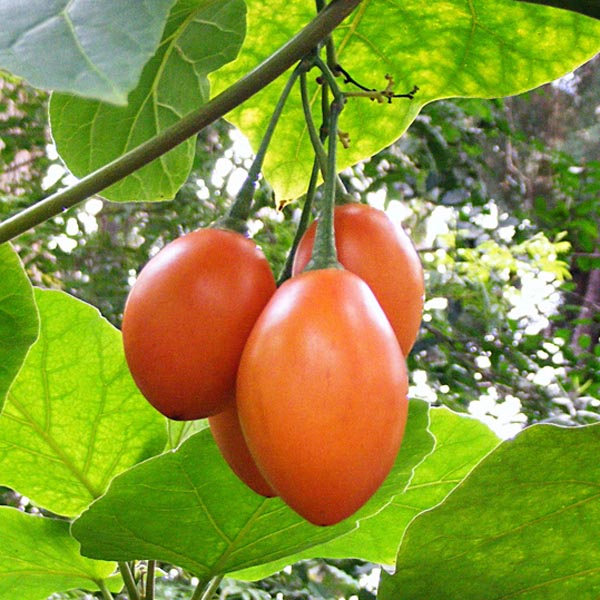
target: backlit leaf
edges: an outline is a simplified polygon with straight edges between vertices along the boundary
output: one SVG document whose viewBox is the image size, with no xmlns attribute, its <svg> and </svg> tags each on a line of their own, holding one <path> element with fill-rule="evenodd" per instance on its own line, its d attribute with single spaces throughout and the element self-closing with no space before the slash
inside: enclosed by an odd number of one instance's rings
<svg viewBox="0 0 600 600">
<path fill-rule="evenodd" d="M 131 378 L 124 359 L 120 333 L 101 316 L 96 309 L 62 292 L 37 290 L 35 295 L 41 319 L 39 339 L 31 348 L 23 365 L 9 392 L 4 411 L 0 417 L 0 484 L 13 488 L 54 513 L 65 515 L 76 515 L 103 493 L 111 480 L 116 474 L 161 451 L 166 443 L 165 419 L 142 398 Z"/>
<path fill-rule="evenodd" d="M 7 391 L 18 372 L 30 346 L 35 340 L 38 334 L 39 322 L 31 285 L 17 255 L 9 244 L 0 245 L 0 411 L 3 406 Z"/>
<path fill-rule="evenodd" d="M 350 147 L 339 151 L 339 167 L 351 165 L 370 156 L 399 138 L 427 102 L 448 97 L 497 97 L 518 94 L 566 74 L 600 51 L 600 23 L 574 13 L 508 0 L 450 0 L 427 2 L 418 0 L 366 0 L 335 32 L 338 60 L 354 79 L 369 88 L 383 89 L 387 86 L 386 73 L 394 78 L 396 93 L 409 92 L 415 84 L 420 88 L 414 100 L 398 99 L 383 104 L 363 98 L 350 98 L 341 116 L 340 129 L 350 135 Z M 221 90 L 257 64 L 309 21 L 314 14 L 314 4 L 276 0 L 269 3 L 269 19 L 265 18 L 263 1 L 248 0 L 248 35 L 237 60 L 220 71 L 214 86 Z M 281 201 L 299 196 L 307 188 L 313 157 L 297 93 L 287 106 L 272 143 L 276 150 L 267 155 L 265 173 Z M 264 133 L 270 113 L 284 85 L 278 80 L 228 116 L 249 138 L 256 149 Z M 317 122 L 320 104 L 315 72 L 310 74 Z M 345 91 L 360 92 L 358 88 L 340 81 L 340 85 Z"/>
<path fill-rule="evenodd" d="M 82 557 L 79 552 L 79 545 L 69 534 L 69 522 L 26 514 L 13 508 L 0 506 L 0 530 L 2 534 L 2 542 L 0 546 L 0 600 L 43 600 L 53 593 L 79 588 L 98 591 L 100 582 L 111 576 L 116 567 L 115 563 L 95 561 Z"/>
</svg>

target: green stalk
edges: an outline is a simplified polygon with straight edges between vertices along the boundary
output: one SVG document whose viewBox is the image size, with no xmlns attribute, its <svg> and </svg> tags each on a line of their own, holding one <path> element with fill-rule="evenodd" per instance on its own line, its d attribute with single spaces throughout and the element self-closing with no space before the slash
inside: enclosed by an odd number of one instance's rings
<svg viewBox="0 0 600 600">
<path fill-rule="evenodd" d="M 318 181 L 319 168 L 317 159 L 315 158 L 308 187 L 299 223 L 289 252 L 284 266 L 279 276 L 277 284 L 279 286 L 292 276 L 293 263 L 297 248 L 303 235 L 308 227 L 311 212 Z"/>
<path fill-rule="evenodd" d="M 311 258 L 307 265 L 305 270 L 312 270 L 330 268 L 342 268 L 337 259 L 337 253 L 335 244 L 334 219 L 335 198 L 337 175 L 336 171 L 337 137 L 337 130 L 339 114 L 343 108 L 345 100 L 343 96 L 335 98 L 331 106 L 329 123 L 328 156 L 327 172 L 325 181 L 321 212 L 319 216 Z"/>
<path fill-rule="evenodd" d="M 214 226 L 235 230 L 242 233 L 246 233 L 246 222 L 249 216 L 257 184 L 268 148 L 274 132 L 292 88 L 299 76 L 307 67 L 302 61 L 294 70 L 288 80 L 277 103 L 259 147 L 246 178 L 239 191 L 233 204 L 225 217 L 216 222 Z"/>
<path fill-rule="evenodd" d="M 141 600 L 139 592 L 131 569 L 129 564 L 124 561 L 118 562 L 119 569 L 129 596 L 130 600 Z"/>
<path fill-rule="evenodd" d="M 108 588 L 105 581 L 104 580 L 100 580 L 96 582 L 102 594 L 103 600 L 114 600 L 114 598 L 112 594 Z"/>
<path fill-rule="evenodd" d="M 144 600 L 154 600 L 155 596 L 155 578 L 156 560 L 148 560 L 147 567 L 146 585 L 145 592 L 145 596 Z"/>
<path fill-rule="evenodd" d="M 320 138 L 315 125 L 311 110 L 310 101 L 308 94 L 307 78 L 306 73 L 300 73 L 300 85 L 303 111 L 305 122 L 314 152 L 323 177 L 325 179 L 327 168 L 327 155 Z"/>
<path fill-rule="evenodd" d="M 196 588 L 190 600 L 211 600 L 214 594 L 218 588 L 223 578 L 223 575 L 220 575 L 213 578 L 207 585 L 201 581 Z"/>
<path fill-rule="evenodd" d="M 329 130 L 328 121 L 328 117 L 321 128 L 321 134 L 318 133 L 311 113 L 310 100 L 308 96 L 308 87 L 305 73 L 300 73 L 300 82 L 303 112 L 309 136 L 323 179 L 325 179 L 327 171 L 327 154 L 323 145 L 323 140 L 327 137 Z M 347 191 L 342 181 L 336 174 L 335 185 L 337 194 L 342 198 L 347 196 Z M 323 86 L 322 98 L 324 105 L 328 97 L 328 86 Z M 327 105 L 327 109 L 323 109 L 323 113 L 330 111 Z M 317 59 L 317 62 L 323 62 Z"/>
<path fill-rule="evenodd" d="M 305 56 L 328 35 L 360 4 L 361 0 L 334 0 L 322 11 L 300 32 L 256 68 L 197 110 L 190 113 L 173 125 L 124 155 L 85 177 L 72 186 L 45 199 L 7 219 L 0 226 L 0 243 L 6 242 L 33 227 L 57 215 L 110 186 L 159 157 L 194 135 L 244 102 L 277 78 Z"/>
</svg>

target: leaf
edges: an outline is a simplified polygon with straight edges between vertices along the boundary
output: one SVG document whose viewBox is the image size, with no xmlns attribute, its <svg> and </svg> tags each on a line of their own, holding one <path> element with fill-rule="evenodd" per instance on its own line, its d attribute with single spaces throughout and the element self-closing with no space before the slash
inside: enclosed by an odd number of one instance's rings
<svg viewBox="0 0 600 600">
<path fill-rule="evenodd" d="M 517 0 L 522 2 L 522 1 L 559 8 L 576 12 L 592 17 L 596 19 L 600 19 L 600 3 L 596 0 Z"/>
<path fill-rule="evenodd" d="M 50 105 L 52 133 L 59 153 L 75 176 L 81 177 L 105 165 L 175 123 L 186 114 L 200 107 L 209 97 L 208 73 L 217 69 L 236 56 L 244 36 L 245 22 L 245 9 L 243 0 L 179 0 L 172 9 L 158 50 L 144 68 L 139 83 L 131 93 L 126 107 L 117 107 L 103 102 L 88 100 L 63 94 L 53 94 Z M 171 199 L 185 181 L 192 167 L 195 148 L 194 139 L 189 140 L 101 193 L 110 200 L 143 201 Z"/>
<path fill-rule="evenodd" d="M 0 412 L 3 407 L 6 395 L 11 384 L 18 372 L 29 348 L 38 336 L 39 323 L 32 288 L 19 258 L 9 244 L 0 245 Z"/>
<path fill-rule="evenodd" d="M 78 3 L 65 0 L 4 0 L 0 4 L 0 66 L 25 79 L 33 86 L 50 90 L 58 90 L 123 105 L 127 103 L 127 95 L 137 83 L 143 66 L 155 52 L 170 8 L 174 0 L 154 0 L 150 3 L 124 2 L 117 0 L 105 0 L 101 3 Z"/>
<path fill-rule="evenodd" d="M 97 501 L 73 524 L 72 533 L 82 543 L 82 552 L 89 557 L 119 560 L 155 559 L 176 564 L 189 570 L 202 579 L 287 557 L 341 535 L 356 527 L 355 520 L 378 511 L 389 502 L 392 494 L 405 486 L 413 467 L 431 447 L 431 439 L 427 431 L 427 404 L 414 400 L 403 445 L 393 470 L 383 488 L 355 516 L 333 527 L 317 527 L 303 520 L 277 498 L 265 499 L 245 487 L 231 472 L 221 457 L 209 431 L 203 431 L 186 440 L 177 450 L 149 460 L 116 478 L 105 495 Z"/>
<path fill-rule="evenodd" d="M 61 292 L 36 290 L 35 294 L 41 318 L 40 337 L 31 349 L 9 392 L 4 411 L 0 417 L 0 484 L 13 488 L 54 513 L 71 516 L 79 513 L 103 492 L 116 474 L 161 451 L 166 443 L 165 419 L 145 401 L 133 383 L 124 359 L 120 333 L 101 316 L 96 309 Z"/>
<path fill-rule="evenodd" d="M 390 503 L 380 511 L 362 520 L 358 528 L 343 536 L 282 561 L 235 573 L 235 577 L 243 579 L 259 579 L 279 570 L 291 562 L 313 557 L 330 558 L 356 558 L 377 563 L 394 564 L 402 535 L 410 522 L 417 514 L 438 504 L 463 480 L 477 463 L 497 445 L 499 441 L 495 434 L 483 423 L 467 416 L 455 413 L 446 408 L 435 408 L 430 410 L 430 422 L 429 429 L 435 440 L 435 445 L 431 453 L 415 467 L 413 475 L 405 489 L 399 490 Z"/>
<path fill-rule="evenodd" d="M 550 600 L 597 598 L 600 587 L 600 549 L 597 542 L 600 535 L 600 472 L 596 453 L 590 450 L 600 445 L 600 425 L 566 429 L 548 425 L 537 425 L 525 430 L 514 439 L 503 443 L 473 470 L 470 476 L 438 507 L 417 517 L 407 530 L 399 552 L 395 576 L 383 576 L 378 597 L 382 600 L 418 600 L 436 598 L 480 599 L 484 589 L 486 600 L 505 598 Z"/>
<path fill-rule="evenodd" d="M 344 168 L 370 156 L 397 140 L 411 123 L 424 105 L 434 100 L 451 97 L 473 97 L 488 98 L 518 94 L 564 75 L 593 56 L 600 48 L 600 24 L 576 14 L 508 0 L 449 0 L 434 2 L 391 0 L 365 0 L 350 18 L 336 30 L 335 37 L 339 63 L 365 87 L 383 89 L 387 84 L 385 74 L 392 75 L 397 93 L 408 92 L 415 84 L 420 88 L 414 100 L 396 99 L 390 104 L 373 102 L 363 98 L 350 98 L 341 116 L 340 130 L 348 133 L 351 140 L 350 148 L 339 150 L 339 169 Z M 313 4 L 275 0 L 269 3 L 269 19 L 265 18 L 263 1 L 248 0 L 248 33 L 238 59 L 220 71 L 214 83 L 215 91 L 223 90 L 281 45 L 313 17 Z M 280 201 L 296 198 L 304 192 L 308 184 L 313 158 L 297 93 L 288 103 L 271 144 L 277 150 L 267 154 L 264 173 L 274 188 Z M 284 84 L 278 80 L 227 116 L 248 137 L 255 149 L 265 131 L 269 117 Z M 319 93 L 315 74 L 310 73 L 317 125 L 319 125 Z M 340 79 L 340 84 L 345 91 L 359 90 Z"/>
<path fill-rule="evenodd" d="M 100 582 L 110 577 L 116 567 L 115 563 L 95 561 L 82 557 L 77 542 L 69 535 L 69 522 L 27 514 L 13 508 L 0 506 L 0 529 L 2 533 L 2 544 L 0 544 L 0 600 L 43 600 L 53 593 L 78 588 L 89 590 L 98 590 Z"/>
</svg>

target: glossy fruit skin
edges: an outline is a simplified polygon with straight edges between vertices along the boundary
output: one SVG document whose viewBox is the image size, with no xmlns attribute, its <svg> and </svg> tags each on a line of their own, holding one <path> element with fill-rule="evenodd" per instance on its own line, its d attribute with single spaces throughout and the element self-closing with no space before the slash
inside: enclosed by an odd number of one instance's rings
<svg viewBox="0 0 600 600">
<path fill-rule="evenodd" d="M 417 337 L 422 316 L 424 299 L 424 279 L 422 265 L 412 242 L 399 223 L 395 223 L 382 211 L 367 205 L 354 203 L 335 207 L 334 220 L 338 260 L 344 267 L 357 275 L 370 286 L 392 325 L 405 356 L 409 353 Z M 313 222 L 302 238 L 296 253 L 293 266 L 293 275 L 301 273 L 310 259 L 317 222 Z"/>
<path fill-rule="evenodd" d="M 250 452 L 264 477 L 281 498 L 301 516 L 316 525 L 332 525 L 350 516 L 364 504 L 380 486 L 393 464 L 403 436 L 408 409 L 405 361 L 391 326 L 369 287 L 350 271 L 327 269 L 306 272 L 288 280 L 280 287 L 259 317 L 246 344 L 238 372 L 237 403 L 240 421 Z"/>
<path fill-rule="evenodd" d="M 233 403 L 223 411 L 208 418 L 209 425 L 214 439 L 223 457 L 237 477 L 259 495 L 272 498 L 277 495 L 260 473 L 250 453 L 241 428 L 236 404 Z"/>
<path fill-rule="evenodd" d="M 161 413 L 174 420 L 192 420 L 206 417 L 224 409 L 233 402 L 237 369 L 245 342 L 258 316 L 276 289 L 274 277 L 266 258 L 254 242 L 236 232 L 219 229 L 200 229 L 185 235 L 166 245 L 142 270 L 130 293 L 125 306 L 122 327 L 125 356 L 133 378 L 144 396 Z"/>
</svg>

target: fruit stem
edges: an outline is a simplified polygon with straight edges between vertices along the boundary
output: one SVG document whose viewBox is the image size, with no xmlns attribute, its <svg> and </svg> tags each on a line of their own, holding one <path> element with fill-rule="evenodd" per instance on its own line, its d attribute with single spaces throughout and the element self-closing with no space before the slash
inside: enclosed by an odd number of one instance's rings
<svg viewBox="0 0 600 600">
<path fill-rule="evenodd" d="M 300 73 L 300 83 L 303 111 L 308 133 L 312 144 L 323 179 L 325 179 L 327 171 L 327 163 L 328 159 L 327 154 L 323 145 L 323 141 L 327 136 L 328 126 L 322 126 L 320 136 L 317 131 L 312 114 L 307 84 L 306 73 Z M 336 173 L 335 182 L 337 194 L 344 197 L 348 192 Z M 326 97 L 327 92 L 325 87 L 323 92 Z"/>
<path fill-rule="evenodd" d="M 313 49 L 359 5 L 362 0 L 333 0 L 302 30 L 263 62 L 231 86 L 210 100 L 199 109 L 188 114 L 173 125 L 120 157 L 83 178 L 75 184 L 44 199 L 0 223 L 0 244 L 8 241 L 35 226 L 59 214 L 117 182 L 164 154 L 228 113 L 254 95 L 285 72 Z"/>
<path fill-rule="evenodd" d="M 337 132 L 339 116 L 344 107 L 345 99 L 343 95 L 335 97 L 331 105 L 328 126 L 329 133 L 328 144 L 327 169 L 324 187 L 321 212 L 319 216 L 311 258 L 308 263 L 305 270 L 312 270 L 330 268 L 342 268 L 337 259 L 337 253 L 335 244 L 334 217 L 335 198 L 337 174 L 336 170 L 337 144 L 338 139 Z"/>
<path fill-rule="evenodd" d="M 224 218 L 215 221 L 214 227 L 226 228 L 245 234 L 247 233 L 247 226 L 246 222 L 249 217 L 258 181 L 269 145 L 289 95 L 300 74 L 310 68 L 308 60 L 302 60 L 296 67 L 289 77 L 276 105 L 259 147 L 245 179 L 231 207 Z"/>
<path fill-rule="evenodd" d="M 277 283 L 278 287 L 285 281 L 291 277 L 293 268 L 293 263 L 297 248 L 303 235 L 308 227 L 318 181 L 319 167 L 317 159 L 315 158 L 308 187 L 300 219 L 294 238 L 284 266 L 279 276 Z"/>
</svg>

